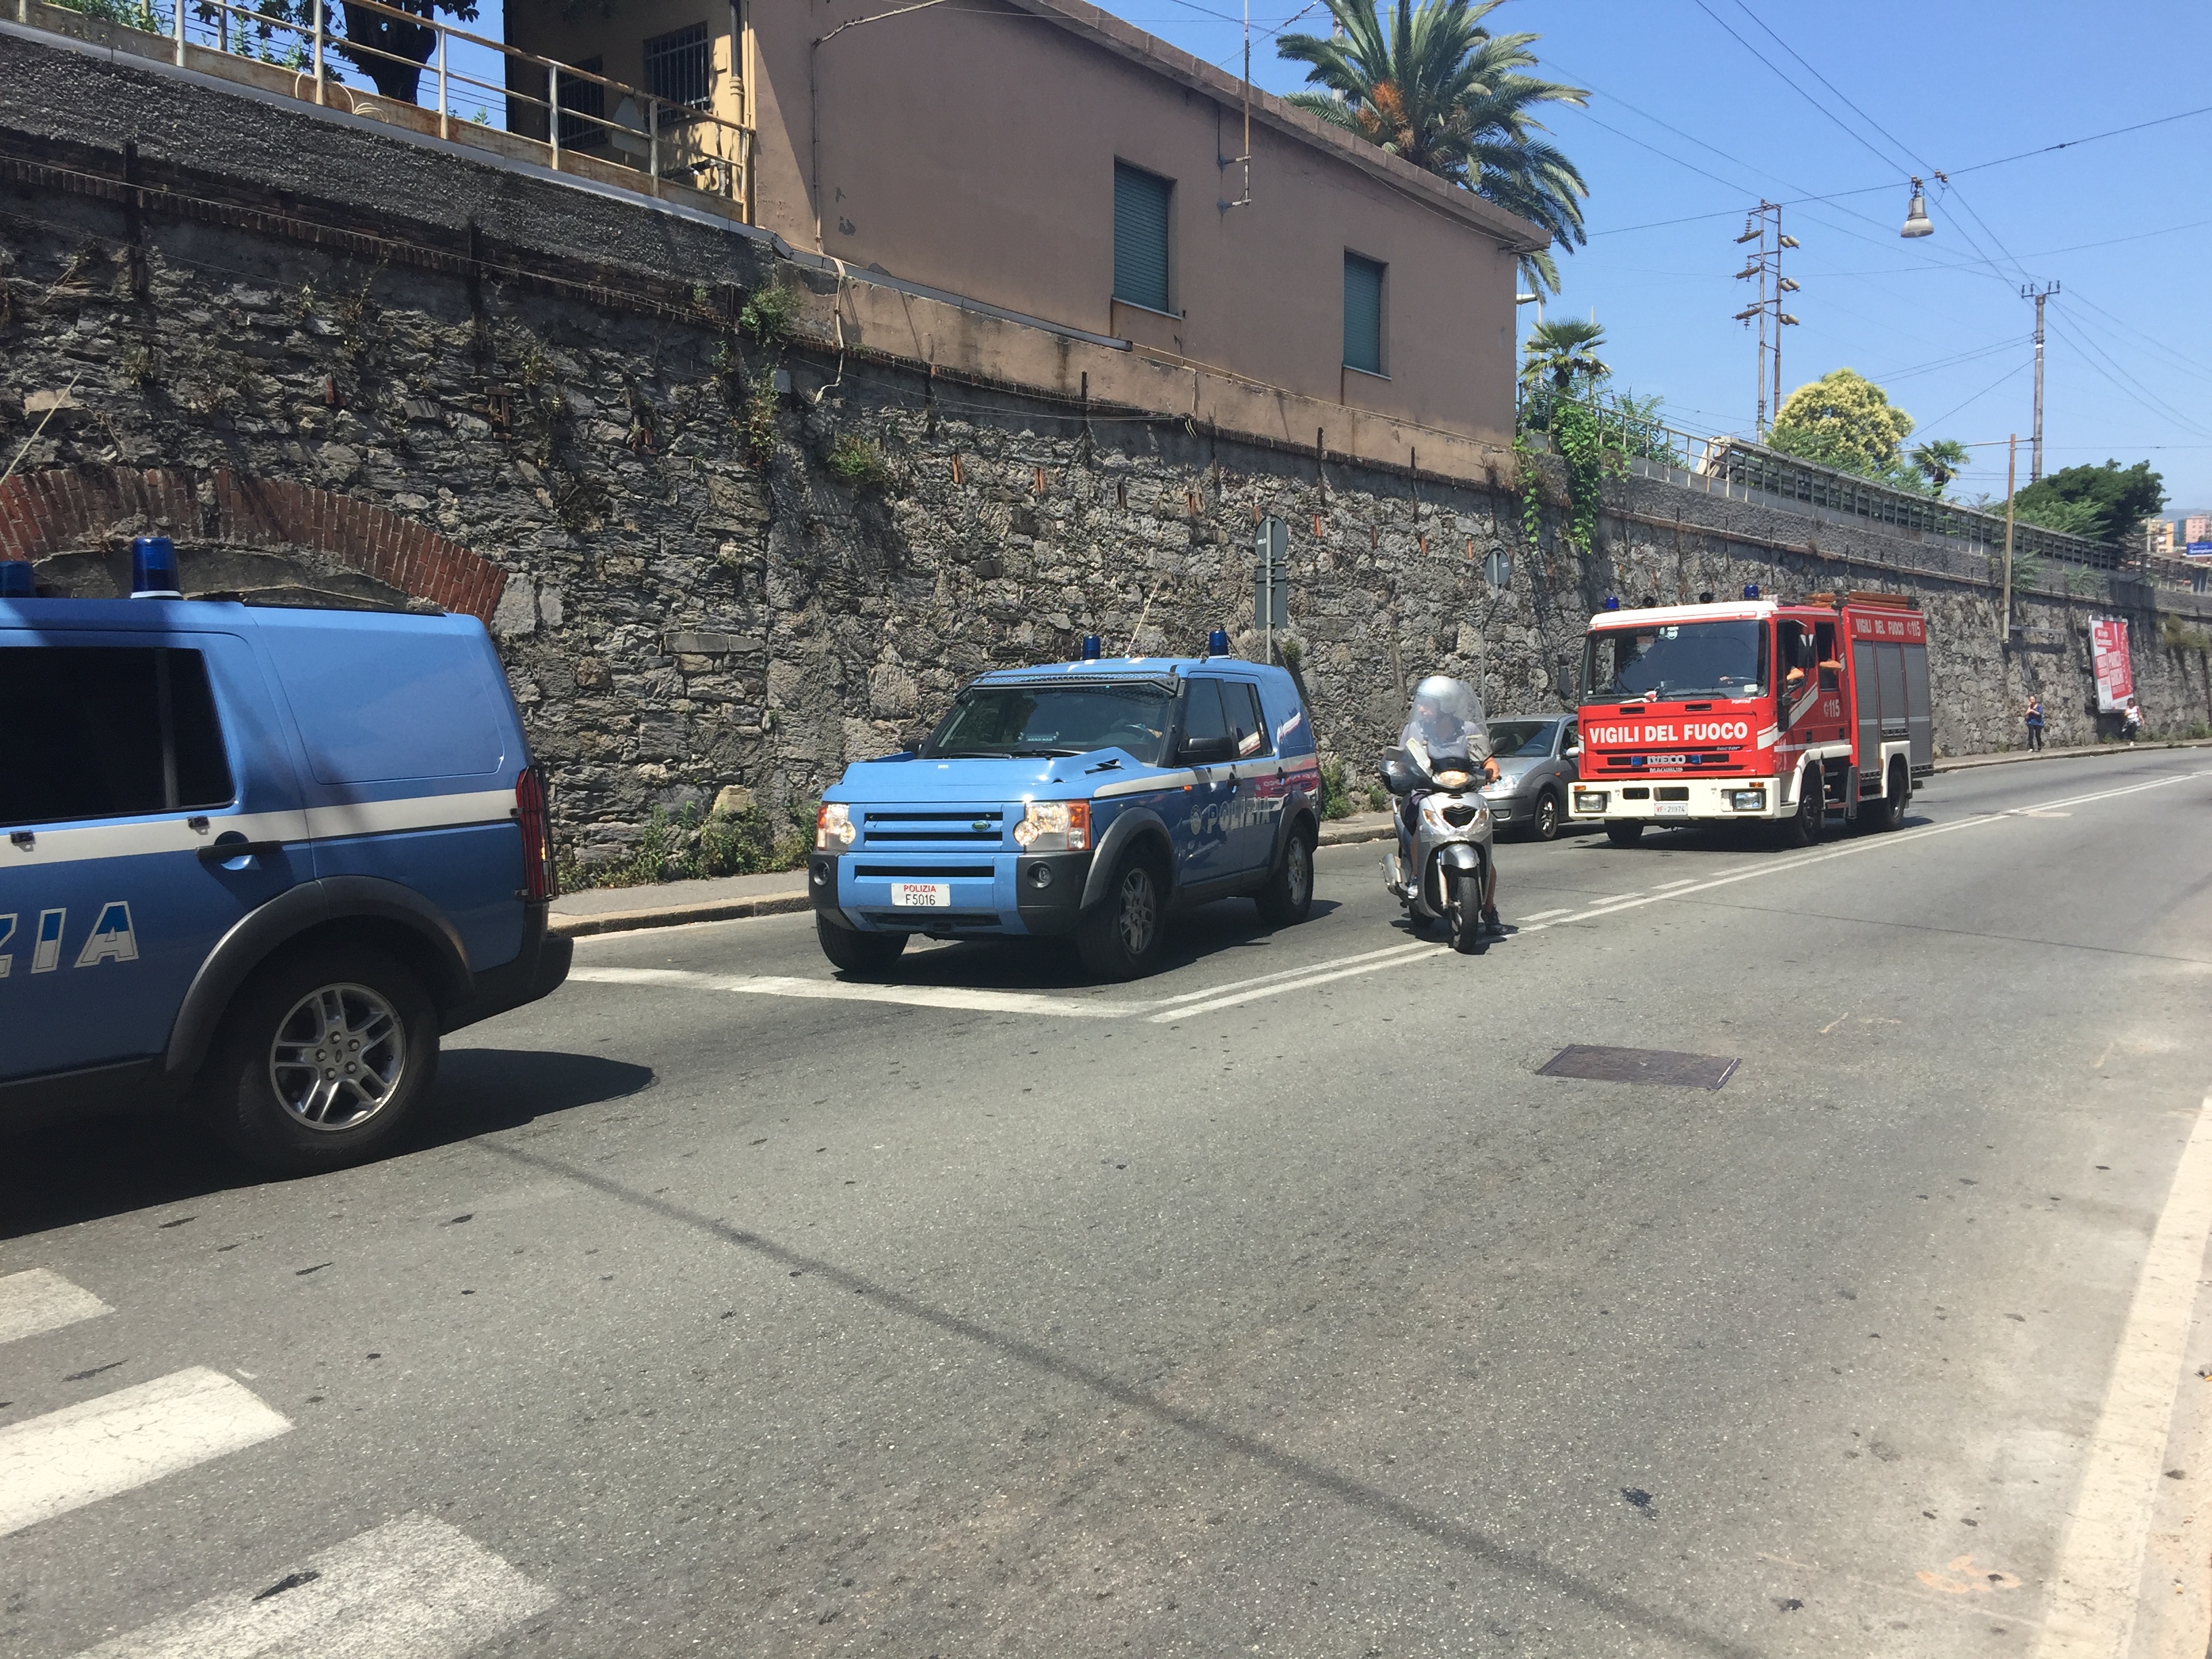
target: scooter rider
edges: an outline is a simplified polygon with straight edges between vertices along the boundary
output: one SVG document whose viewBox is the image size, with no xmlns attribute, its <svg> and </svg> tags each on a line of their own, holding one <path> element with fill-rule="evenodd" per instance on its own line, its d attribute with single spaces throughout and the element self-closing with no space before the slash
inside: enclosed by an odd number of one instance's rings
<svg viewBox="0 0 2212 1659">
<path fill-rule="evenodd" d="M 1469 684 L 1443 675 L 1425 677 L 1415 687 L 1412 714 L 1401 736 L 1400 746 L 1422 774 L 1432 775 L 1441 759 L 1462 758 L 1480 765 L 1486 781 L 1498 777 L 1480 696 Z M 1399 826 L 1403 868 L 1412 870 L 1413 838 L 1422 791 L 1407 793 L 1401 809 Z M 1488 859 L 1488 879 L 1481 918 L 1486 927 L 1495 932 L 1503 928 L 1496 908 L 1497 860 Z"/>
</svg>

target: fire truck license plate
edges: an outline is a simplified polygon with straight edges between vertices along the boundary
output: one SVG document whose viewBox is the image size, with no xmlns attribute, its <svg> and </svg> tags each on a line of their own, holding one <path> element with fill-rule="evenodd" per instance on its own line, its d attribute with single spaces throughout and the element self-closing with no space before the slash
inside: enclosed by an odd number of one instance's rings
<svg viewBox="0 0 2212 1659">
<path fill-rule="evenodd" d="M 1660 802 L 1655 805 L 1656 816 L 1687 816 L 1690 810 L 1686 802 Z"/>
<path fill-rule="evenodd" d="M 951 908 L 951 887 L 949 883 L 927 883 L 902 882 L 893 884 L 891 892 L 893 906 L 899 908 Z"/>
</svg>

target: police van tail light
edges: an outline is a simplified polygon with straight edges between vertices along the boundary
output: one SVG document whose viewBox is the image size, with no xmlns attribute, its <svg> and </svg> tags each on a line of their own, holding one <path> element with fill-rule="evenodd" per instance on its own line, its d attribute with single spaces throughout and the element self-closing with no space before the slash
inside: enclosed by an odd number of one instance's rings
<svg viewBox="0 0 2212 1659">
<path fill-rule="evenodd" d="M 523 896 L 531 902 L 547 902 L 558 895 L 545 786 L 541 769 L 534 764 L 520 771 L 516 782 L 516 816 L 523 833 L 525 859 Z"/>
</svg>

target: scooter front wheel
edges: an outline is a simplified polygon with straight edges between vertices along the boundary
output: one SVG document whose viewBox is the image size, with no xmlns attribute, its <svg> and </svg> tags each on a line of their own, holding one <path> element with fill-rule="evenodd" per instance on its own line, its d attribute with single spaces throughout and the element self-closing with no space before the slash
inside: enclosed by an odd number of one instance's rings
<svg viewBox="0 0 2212 1659">
<path fill-rule="evenodd" d="M 1455 871 L 1450 875 L 1448 916 L 1452 949 L 1464 955 L 1480 951 L 1484 933 L 1482 920 L 1483 877 L 1480 871 Z"/>
</svg>

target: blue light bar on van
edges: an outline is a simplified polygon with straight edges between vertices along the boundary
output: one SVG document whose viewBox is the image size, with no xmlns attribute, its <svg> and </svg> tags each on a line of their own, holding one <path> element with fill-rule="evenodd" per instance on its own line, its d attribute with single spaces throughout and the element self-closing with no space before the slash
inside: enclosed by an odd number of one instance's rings
<svg viewBox="0 0 2212 1659">
<path fill-rule="evenodd" d="M 1230 651 L 1229 634 L 1224 629 L 1217 629 L 1210 632 L 1206 644 L 1206 655 L 1211 656 L 1226 656 Z"/>
<path fill-rule="evenodd" d="M 0 562 L 0 599 L 28 599 L 35 596 L 34 571 L 31 562 L 20 561 Z"/>
<path fill-rule="evenodd" d="M 1095 634 L 1084 635 L 1080 653 L 1082 660 L 1097 660 L 1102 656 L 1103 646 L 1101 636 Z"/>
<path fill-rule="evenodd" d="M 1618 611 L 1620 607 L 1620 602 L 1617 595 L 1607 595 L 1602 601 L 1601 609 L 1609 611 Z"/>
<path fill-rule="evenodd" d="M 1742 591 L 1742 595 L 1745 600 L 1757 600 L 1760 596 L 1760 591 L 1758 583 L 1747 583 Z"/>
<path fill-rule="evenodd" d="M 161 536 L 141 536 L 132 541 L 132 598 L 181 599 L 179 585 L 178 562 L 172 538 Z"/>
</svg>

